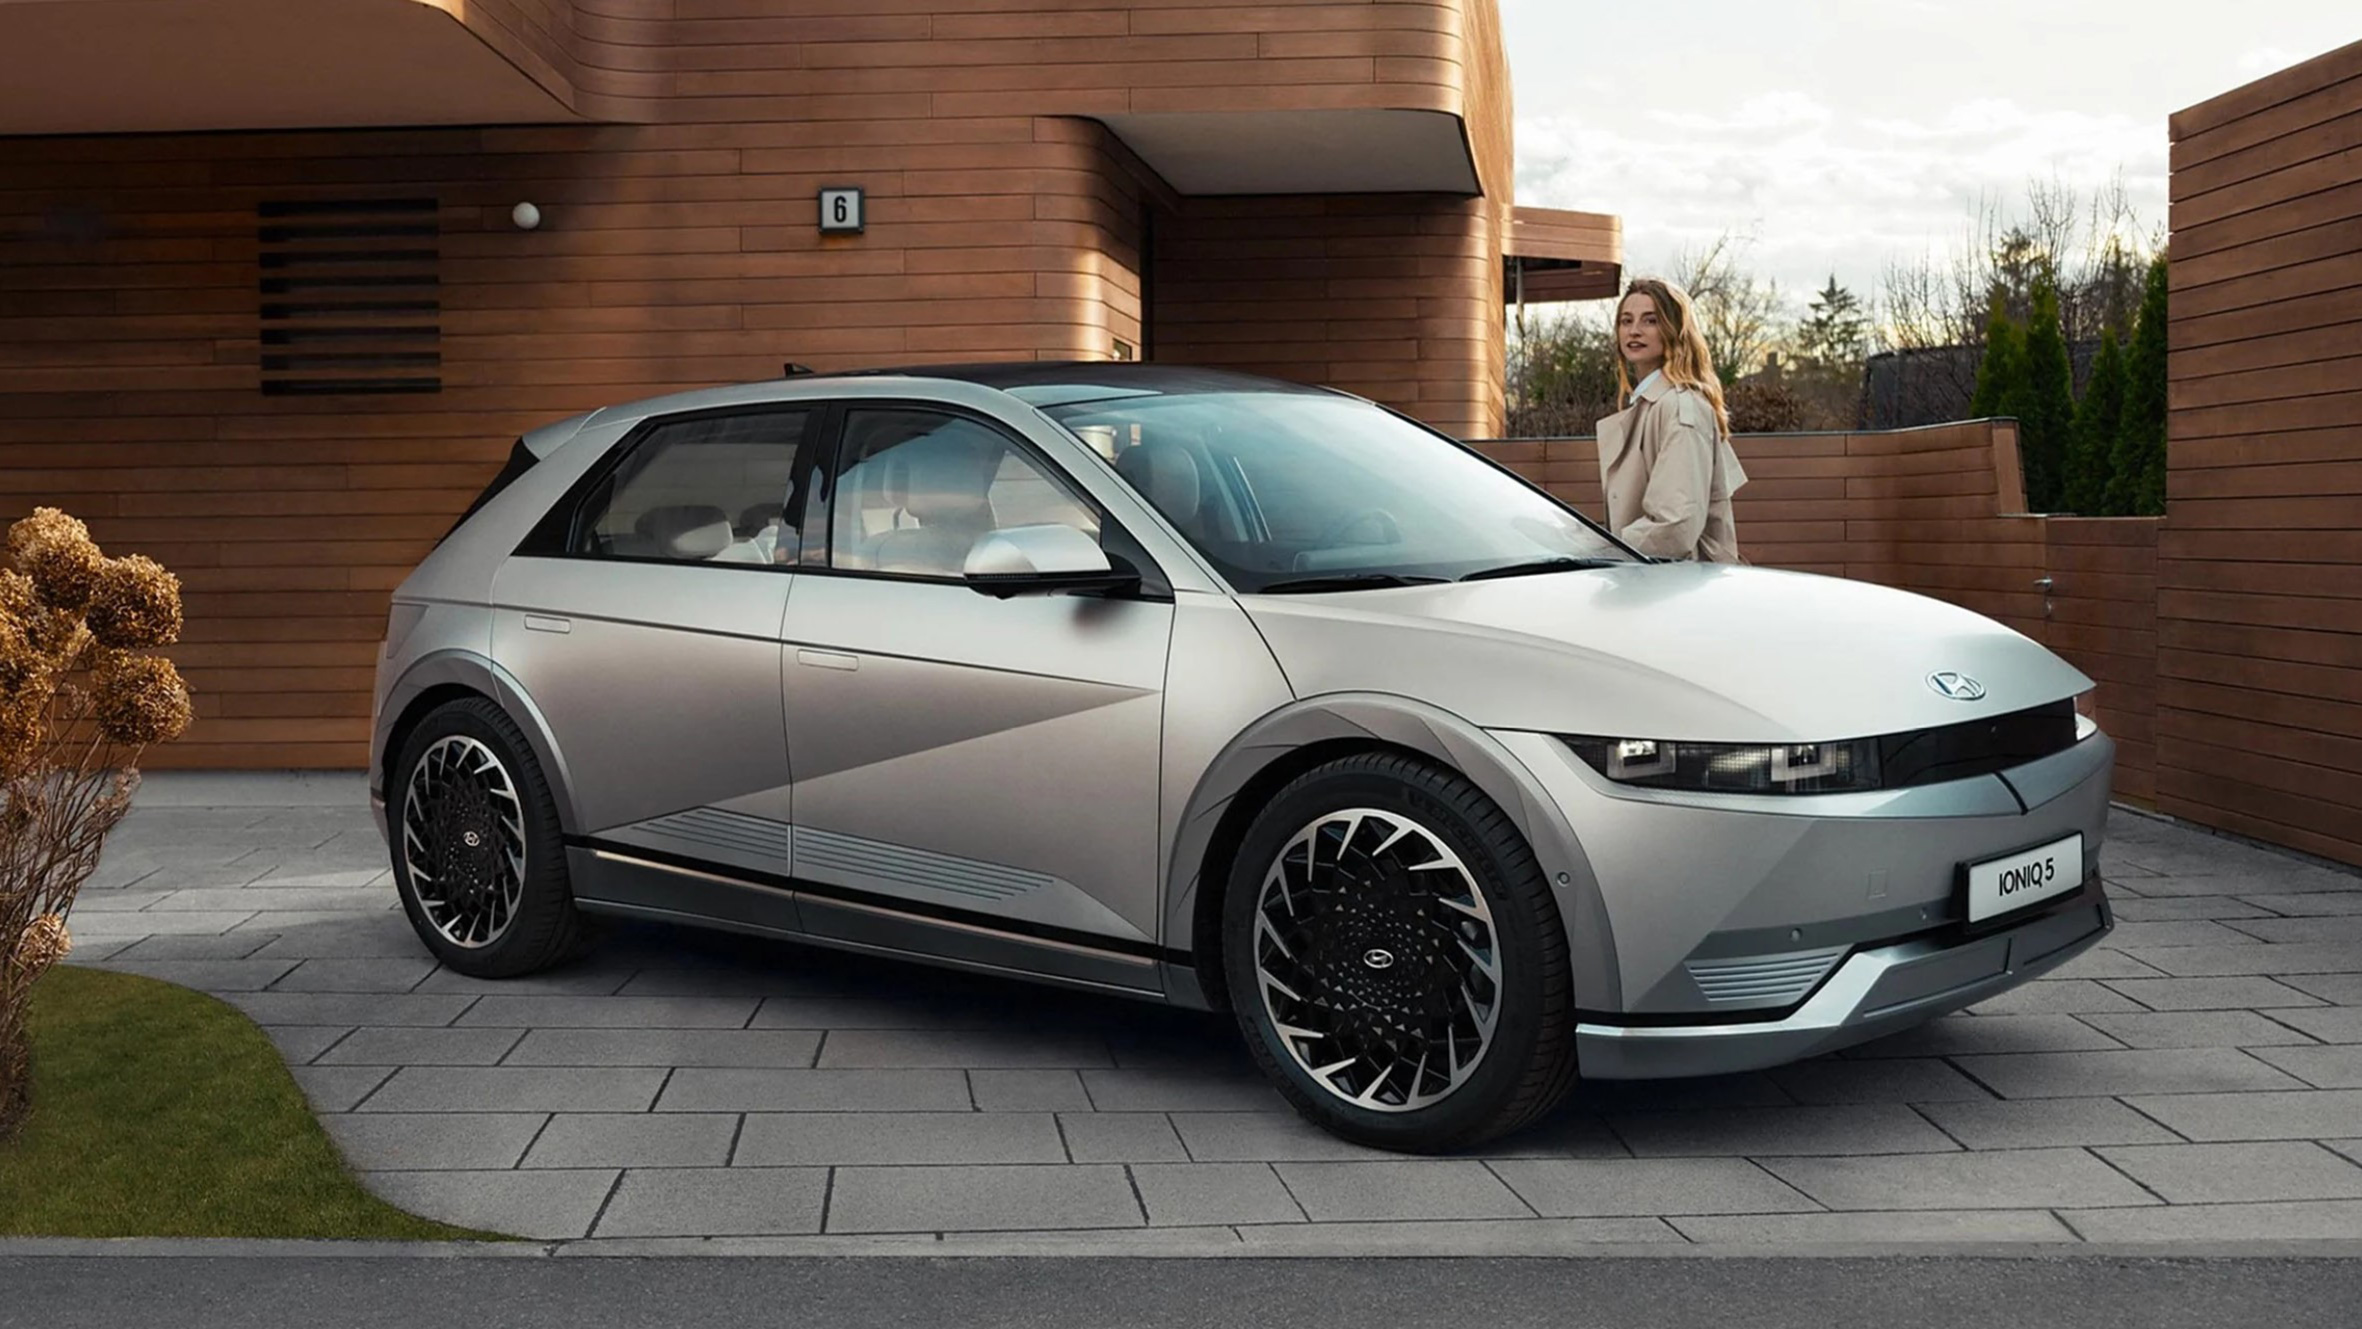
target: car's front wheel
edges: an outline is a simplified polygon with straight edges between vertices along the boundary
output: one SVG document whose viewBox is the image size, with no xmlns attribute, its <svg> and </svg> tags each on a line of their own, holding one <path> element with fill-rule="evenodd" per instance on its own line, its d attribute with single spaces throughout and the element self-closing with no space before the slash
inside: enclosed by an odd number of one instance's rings
<svg viewBox="0 0 2362 1329">
<path fill-rule="evenodd" d="M 543 969 L 570 956 L 585 938 L 584 919 L 573 903 L 556 805 L 541 771 L 517 726 L 490 700 L 470 697 L 446 704 L 425 716 L 404 744 L 388 790 L 388 828 L 394 874 L 403 908 L 419 937 L 445 966 L 472 976 L 507 979 Z"/>
<path fill-rule="evenodd" d="M 1500 809 L 1464 777 L 1406 756 L 1372 752 L 1329 762 L 1291 781 L 1260 813 L 1243 840 L 1223 902 L 1226 982 L 1241 1027 L 1259 1064 L 1301 1114 L 1343 1138 L 1396 1151 L 1433 1152 L 1464 1148 L 1519 1128 L 1557 1106 L 1574 1083 L 1573 1006 L 1568 947 L 1551 890 L 1529 847 Z"/>
</svg>

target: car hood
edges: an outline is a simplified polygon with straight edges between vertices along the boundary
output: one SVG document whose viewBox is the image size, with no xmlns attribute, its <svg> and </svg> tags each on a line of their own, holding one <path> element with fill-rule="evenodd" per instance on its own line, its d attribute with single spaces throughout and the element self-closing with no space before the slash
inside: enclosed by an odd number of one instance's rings
<svg viewBox="0 0 2362 1329">
<path fill-rule="evenodd" d="M 1414 697 L 1489 728 L 1723 742 L 1801 742 L 1872 736 L 1996 716 L 2073 696 L 2094 686 L 2086 676 L 2031 639 L 1987 617 L 1929 597 L 1847 579 L 1733 565 L 1662 562 L 1473 582 L 1318 594 L 1240 597 L 1298 695 L 1374 691 Z M 1961 700 L 1939 694 L 1929 677 L 1942 671 L 1964 675 L 1982 685 L 1982 699 Z"/>
</svg>

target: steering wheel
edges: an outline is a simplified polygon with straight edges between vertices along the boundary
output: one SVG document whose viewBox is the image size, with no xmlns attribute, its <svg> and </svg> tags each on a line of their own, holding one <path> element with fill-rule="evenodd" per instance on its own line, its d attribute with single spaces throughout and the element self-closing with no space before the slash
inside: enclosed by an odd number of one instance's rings
<svg viewBox="0 0 2362 1329">
<path fill-rule="evenodd" d="M 1379 543 L 1401 543 L 1403 536 L 1398 519 L 1384 508 L 1371 507 L 1354 511 L 1323 530 L 1313 543 L 1313 549 L 1333 546 L 1341 536 L 1366 521 L 1374 519 L 1382 521 L 1386 534 Z"/>
</svg>

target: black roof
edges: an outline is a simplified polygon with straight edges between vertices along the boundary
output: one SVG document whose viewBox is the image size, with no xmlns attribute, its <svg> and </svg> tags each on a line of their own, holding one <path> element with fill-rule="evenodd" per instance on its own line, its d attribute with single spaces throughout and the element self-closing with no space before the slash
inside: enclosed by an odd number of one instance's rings
<svg viewBox="0 0 2362 1329">
<path fill-rule="evenodd" d="M 1128 361 L 997 361 L 887 367 L 820 373 L 811 377 L 906 376 L 963 381 L 1013 393 L 1034 401 L 1081 401 L 1098 395 L 1173 394 L 1212 392 L 1316 394 L 1334 395 L 1333 390 L 1227 370 L 1163 363 Z"/>
</svg>

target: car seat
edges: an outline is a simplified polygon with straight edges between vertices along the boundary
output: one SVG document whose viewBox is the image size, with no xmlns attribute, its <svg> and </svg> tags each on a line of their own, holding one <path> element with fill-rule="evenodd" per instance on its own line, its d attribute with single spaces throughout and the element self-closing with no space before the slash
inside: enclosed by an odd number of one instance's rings
<svg viewBox="0 0 2362 1329">
<path fill-rule="evenodd" d="M 982 536 L 994 527 L 988 492 L 1000 459 L 1000 448 L 985 446 L 982 440 L 948 433 L 918 437 L 887 452 L 887 496 L 916 525 L 884 531 L 874 544 L 872 556 L 876 570 L 916 575 L 958 577 L 963 574 L 967 555 Z"/>
<path fill-rule="evenodd" d="M 1121 452 L 1116 459 L 1116 471 L 1175 527 L 1186 534 L 1196 535 L 1205 488 L 1199 462 L 1186 445 L 1174 441 L 1151 438 Z"/>
<path fill-rule="evenodd" d="M 718 506 L 698 504 L 680 504 L 650 508 L 635 521 L 634 531 L 648 543 L 650 556 L 678 560 L 709 560 L 732 544 L 733 533 L 728 514 Z"/>
</svg>

